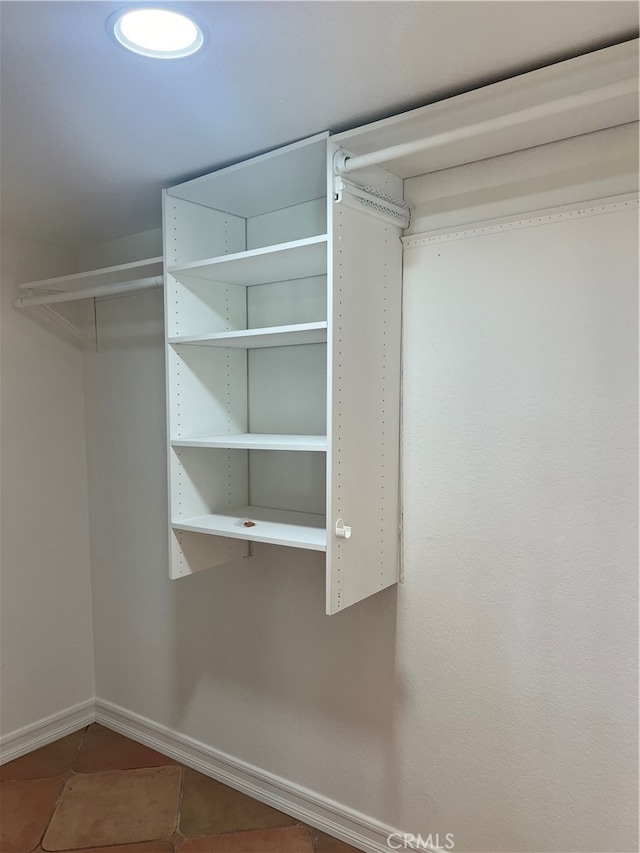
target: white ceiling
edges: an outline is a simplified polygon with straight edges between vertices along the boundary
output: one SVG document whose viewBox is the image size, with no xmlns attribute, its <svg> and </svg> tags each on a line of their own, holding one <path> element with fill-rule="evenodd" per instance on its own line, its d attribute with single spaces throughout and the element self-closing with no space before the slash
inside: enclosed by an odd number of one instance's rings
<svg viewBox="0 0 640 853">
<path fill-rule="evenodd" d="M 126 53 L 107 32 L 106 21 L 115 10 L 131 3 L 72 0 L 44 2 L 5 0 L 1 4 L 1 92 L 2 216 L 5 229 L 64 244 L 82 246 L 160 226 L 160 188 L 323 130 L 343 130 L 491 82 L 637 36 L 638 3 L 613 0 L 570 0 L 563 2 L 389 0 L 342 2 L 252 2 L 248 0 L 173 3 L 192 11 L 205 25 L 208 35 L 204 51 L 190 59 L 162 62 Z"/>
</svg>

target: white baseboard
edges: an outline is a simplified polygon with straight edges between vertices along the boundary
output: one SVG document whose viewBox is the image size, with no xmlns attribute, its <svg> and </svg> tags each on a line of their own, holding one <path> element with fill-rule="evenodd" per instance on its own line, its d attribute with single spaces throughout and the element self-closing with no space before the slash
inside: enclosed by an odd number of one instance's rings
<svg viewBox="0 0 640 853">
<path fill-rule="evenodd" d="M 176 731 L 101 699 L 86 701 L 0 738 L 0 763 L 4 764 L 94 722 L 97 722 L 119 733 L 158 751 L 190 767 L 298 819 L 301 821 L 368 853 L 389 853 L 391 849 L 396 849 L 401 834 L 396 829 L 300 786 L 211 747 Z M 395 835 L 396 848 L 393 848 L 386 843 L 389 836 Z M 429 853 L 430 847 L 421 846 L 420 849 Z"/>
<path fill-rule="evenodd" d="M 0 738 L 0 763 L 1 765 L 85 727 L 95 721 L 95 701 L 91 699 L 10 733 Z"/>
<path fill-rule="evenodd" d="M 323 796 L 217 750 L 200 742 L 104 700 L 96 699 L 96 721 L 101 724 L 162 753 L 188 766 L 368 853 L 389 853 L 388 836 L 398 831 Z"/>
</svg>

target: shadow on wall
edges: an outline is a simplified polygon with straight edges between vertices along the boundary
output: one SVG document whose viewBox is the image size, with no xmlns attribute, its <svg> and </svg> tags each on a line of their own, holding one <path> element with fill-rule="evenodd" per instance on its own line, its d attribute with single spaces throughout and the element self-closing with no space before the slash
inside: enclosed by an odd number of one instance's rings
<svg viewBox="0 0 640 853">
<path fill-rule="evenodd" d="M 253 557 L 173 582 L 171 600 L 175 650 L 172 718 L 170 725 L 181 732 L 198 730 L 200 739 L 211 745 L 226 744 L 227 751 L 252 762 L 271 768 L 274 744 L 282 767 L 294 762 L 308 763 L 307 749 L 313 750 L 313 764 L 329 766 L 341 749 L 342 738 L 357 752 L 363 744 L 372 744 L 371 754 L 384 789 L 380 799 L 392 813 L 399 786 L 394 743 L 395 723 L 403 693 L 396 667 L 396 628 L 397 590 L 392 587 L 332 617 L 324 615 L 324 554 L 255 544 Z M 314 736 L 326 746 L 326 732 L 335 731 L 335 743 L 317 753 L 313 748 Z M 206 707 L 206 728 L 201 721 Z"/>
</svg>

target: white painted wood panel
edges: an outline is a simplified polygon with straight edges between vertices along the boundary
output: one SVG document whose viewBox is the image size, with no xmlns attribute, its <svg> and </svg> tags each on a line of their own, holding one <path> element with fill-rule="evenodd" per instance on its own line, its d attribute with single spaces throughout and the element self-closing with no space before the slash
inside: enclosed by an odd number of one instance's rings
<svg viewBox="0 0 640 853">
<path fill-rule="evenodd" d="M 247 326 L 253 328 L 325 321 L 327 320 L 326 294 L 326 275 L 321 275 L 261 285 L 247 289 Z"/>
<path fill-rule="evenodd" d="M 311 344 L 306 346 L 268 348 L 263 350 L 251 350 L 248 354 L 249 431 L 271 433 L 326 434 L 326 344 Z"/>
<path fill-rule="evenodd" d="M 216 284 L 200 279 L 183 276 L 179 282 L 171 273 L 166 273 L 166 301 L 170 314 L 167 318 L 167 330 L 169 338 L 201 336 L 207 334 L 246 329 L 246 288 L 230 284 Z"/>
<path fill-rule="evenodd" d="M 205 515 L 183 520 L 174 524 L 174 528 L 189 531 L 200 532 L 238 539 L 313 550 L 324 551 L 326 547 L 325 519 L 323 515 L 293 512 L 247 505 L 225 512 Z M 247 521 L 253 521 L 256 526 L 248 527 L 244 526 Z"/>
<path fill-rule="evenodd" d="M 248 451 L 240 449 L 205 449 L 197 447 L 176 447 L 171 450 L 171 474 L 174 487 L 172 491 L 171 517 L 174 522 L 184 518 L 222 510 L 248 502 L 247 474 L 248 468 Z"/>
<path fill-rule="evenodd" d="M 225 257 L 214 257 L 170 268 L 170 273 L 179 279 L 184 274 L 194 278 L 204 278 L 209 281 L 248 286 L 318 275 L 326 273 L 326 234 L 233 254 Z"/>
<path fill-rule="evenodd" d="M 172 440 L 171 444 L 175 447 L 241 448 L 259 450 L 281 450 L 303 452 L 326 452 L 327 442 L 326 435 L 257 434 L 245 433 L 231 435 L 205 436 L 197 438 Z"/>
<path fill-rule="evenodd" d="M 287 241 L 297 240 L 326 233 L 326 200 L 323 192 L 322 197 L 286 208 L 274 210 L 259 216 L 248 218 L 246 222 L 246 234 L 247 250 L 278 244 Z"/>
<path fill-rule="evenodd" d="M 328 540 L 327 613 L 334 613 L 390 585 L 398 578 L 399 502 L 398 477 L 400 410 L 401 265 L 400 230 L 358 211 L 333 204 L 333 250 L 329 340 L 330 390 L 328 469 Z M 334 533 L 338 519 L 351 528 L 351 538 L 338 538 Z"/>
<path fill-rule="evenodd" d="M 206 335 L 174 337 L 169 339 L 170 344 L 192 345 L 205 347 L 242 348 L 247 349 L 279 346 L 289 346 L 312 343 L 326 342 L 327 322 L 318 322 L 268 328 L 243 330 L 210 334 Z"/>
<path fill-rule="evenodd" d="M 245 350 L 195 347 L 170 348 L 168 352 L 168 372 L 171 390 L 169 432 L 171 439 L 192 438 L 204 435 L 246 432 L 248 415 L 247 408 L 247 355 Z"/>
<path fill-rule="evenodd" d="M 204 258 L 241 252 L 246 249 L 245 221 L 240 217 L 231 215 L 225 212 L 189 202 L 172 196 L 166 190 L 164 194 L 163 228 L 165 261 L 167 268 Z"/>
<path fill-rule="evenodd" d="M 325 515 L 326 476 L 326 453 L 310 452 L 291 452 L 284 450 L 252 450 L 249 455 L 249 491 L 251 504 L 287 510 L 307 512 Z"/>
</svg>

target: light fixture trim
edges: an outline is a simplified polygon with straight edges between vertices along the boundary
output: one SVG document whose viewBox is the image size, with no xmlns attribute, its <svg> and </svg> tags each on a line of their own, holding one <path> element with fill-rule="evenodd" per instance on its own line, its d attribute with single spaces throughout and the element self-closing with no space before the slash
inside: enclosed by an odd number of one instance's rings
<svg viewBox="0 0 640 853">
<path fill-rule="evenodd" d="M 174 59 L 186 57 L 195 53 L 202 47 L 204 40 L 203 30 L 191 14 L 187 14 L 172 7 L 150 6 L 141 5 L 120 10 L 110 20 L 115 39 L 125 48 L 144 57 L 163 59 Z"/>
</svg>

